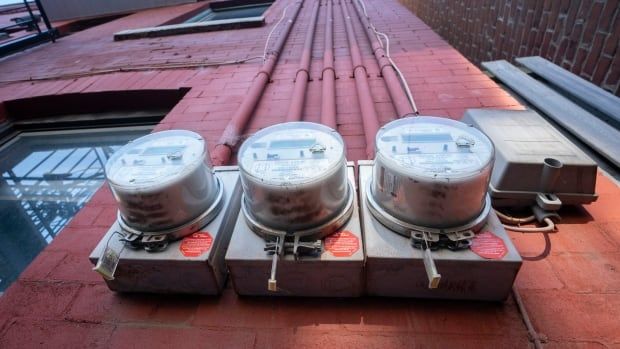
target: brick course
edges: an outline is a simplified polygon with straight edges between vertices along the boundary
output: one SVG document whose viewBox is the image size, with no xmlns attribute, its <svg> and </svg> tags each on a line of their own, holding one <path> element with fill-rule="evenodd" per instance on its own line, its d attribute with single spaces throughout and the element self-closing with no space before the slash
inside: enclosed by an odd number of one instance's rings
<svg viewBox="0 0 620 349">
<path fill-rule="evenodd" d="M 115 294 L 92 270 L 86 256 L 112 223 L 115 203 L 108 186 L 103 186 L 85 207 L 0 298 L 0 347 L 91 348 L 141 347 L 166 348 L 173 346 L 195 347 L 406 348 L 416 347 L 525 348 L 530 343 L 513 299 L 501 304 L 377 298 L 343 299 L 295 299 L 238 297 L 229 286 L 221 297 Z M 618 269 L 620 211 L 616 209 L 620 188 L 601 174 L 597 186 L 599 201 L 584 208 L 564 212 L 559 234 L 553 234 L 552 258 L 536 262 L 527 262 L 519 277 L 518 285 L 539 331 L 548 335 L 557 348 L 598 343 L 609 348 L 617 344 L 618 285 L 613 272 Z M 162 24 L 204 3 L 139 12 L 78 33 L 3 60 L 0 66 L 0 80 L 21 79 L 46 75 L 87 72 L 93 69 L 153 62 L 199 60 L 214 61 L 261 55 L 264 37 L 289 1 L 279 0 L 268 10 L 265 27 L 118 42 L 111 40 L 114 31 Z M 374 24 L 391 37 L 391 54 L 404 73 L 423 114 L 460 118 L 465 109 L 485 106 L 515 109 L 524 107 L 397 1 L 366 1 Z M 0 83 L 0 102 L 37 96 L 105 91 L 191 88 L 155 129 L 185 128 L 204 134 L 212 149 L 236 107 L 240 104 L 260 65 L 260 60 L 242 64 L 203 68 L 111 73 L 74 78 L 57 77 L 49 81 Z M 365 140 L 341 13 L 337 5 L 333 7 L 338 131 L 345 137 L 348 160 L 365 159 Z M 271 80 L 247 130 L 247 134 L 285 119 L 311 6 L 303 7 Z M 359 20 L 354 21 L 381 125 L 393 119 L 395 114 Z M 325 9 L 322 5 L 317 26 L 304 120 L 317 121 L 319 113 Z M 539 234 L 510 234 L 521 252 L 536 256 L 545 247 Z M 577 263 L 578 268 L 593 268 L 594 274 L 609 278 L 584 291 L 589 271 L 575 268 L 569 256 L 588 254 Z M 524 31 L 523 36 L 542 43 L 545 33 Z M 598 312 L 593 322 L 581 326 L 593 309 L 605 309 L 610 315 Z M 539 5 L 539 16 L 552 14 L 551 4 Z M 464 24 L 469 28 L 483 26 L 482 20 Z M 530 21 L 539 21 L 532 12 Z M 560 308 L 562 317 L 554 316 Z"/>
<path fill-rule="evenodd" d="M 422 0 L 399 0 L 469 59 L 477 65 L 484 61 L 502 59 L 513 60 L 518 57 L 534 55 L 539 55 L 553 62 L 616 95 L 620 97 L 620 52 L 618 52 L 618 43 L 620 39 L 620 5 L 618 0 L 578 1 L 562 0 L 527 1 L 523 0 L 477 1 Z"/>
</svg>

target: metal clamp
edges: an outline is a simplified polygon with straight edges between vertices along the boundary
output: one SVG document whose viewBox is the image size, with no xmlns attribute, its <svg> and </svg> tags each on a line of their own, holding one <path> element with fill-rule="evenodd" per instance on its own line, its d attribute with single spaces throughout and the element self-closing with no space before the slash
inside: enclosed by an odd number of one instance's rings
<svg viewBox="0 0 620 349">
<path fill-rule="evenodd" d="M 442 248 L 446 248 L 452 251 L 456 251 L 469 248 L 475 235 L 473 231 L 453 232 L 443 234 L 432 232 L 426 232 L 414 230 L 410 232 L 410 239 L 413 247 L 419 249 L 424 249 L 428 248 L 434 251 L 438 250 Z"/>
<path fill-rule="evenodd" d="M 558 196 L 554 194 L 548 193 L 538 193 L 536 197 L 536 202 L 539 207 L 546 211 L 557 211 L 562 207 L 562 203 Z"/>
<path fill-rule="evenodd" d="M 472 240 L 475 235 L 473 231 L 468 230 L 460 232 L 452 232 L 444 234 L 420 231 L 410 231 L 410 238 L 411 244 L 414 248 L 423 250 L 423 260 L 429 283 L 429 288 L 432 289 L 438 288 L 441 279 L 441 275 L 438 271 L 432 256 L 432 251 L 436 251 L 442 248 L 446 248 L 452 251 L 456 251 L 469 248 L 472 244 Z"/>
<path fill-rule="evenodd" d="M 267 243 L 265 249 L 267 253 L 272 255 L 272 263 L 270 276 L 267 287 L 269 291 L 273 292 L 277 292 L 277 282 L 276 278 L 277 264 L 280 254 L 283 252 L 285 239 L 282 237 L 277 237 L 275 243 Z"/>
<path fill-rule="evenodd" d="M 277 264 L 280 257 L 289 253 L 293 253 L 295 260 L 297 260 L 304 255 L 309 255 L 316 256 L 322 252 L 322 240 L 310 241 L 302 241 L 300 236 L 295 235 L 292 242 L 288 241 L 286 236 L 282 235 L 283 236 L 278 236 L 273 240 L 267 241 L 264 249 L 267 253 L 267 254 L 272 256 L 272 262 L 270 278 L 269 277 L 267 287 L 270 292 L 277 292 L 278 290 L 276 277 L 277 269 Z"/>
<path fill-rule="evenodd" d="M 146 235 L 136 234 L 129 232 L 124 231 L 120 233 L 124 237 L 120 240 L 123 241 L 127 247 L 135 250 L 143 248 L 146 252 L 158 252 L 162 251 L 166 249 L 170 241 L 167 235 Z"/>
<path fill-rule="evenodd" d="M 423 244 L 424 252 L 424 256 L 423 261 L 428 279 L 429 282 L 428 287 L 430 289 L 434 289 L 438 288 L 441 278 L 441 274 L 438 273 L 437 268 L 433 259 L 431 249 L 428 243 L 429 239 L 431 239 L 430 234 L 426 232 L 422 233 L 423 238 L 424 246 Z M 413 240 L 413 233 L 412 238 Z"/>
</svg>

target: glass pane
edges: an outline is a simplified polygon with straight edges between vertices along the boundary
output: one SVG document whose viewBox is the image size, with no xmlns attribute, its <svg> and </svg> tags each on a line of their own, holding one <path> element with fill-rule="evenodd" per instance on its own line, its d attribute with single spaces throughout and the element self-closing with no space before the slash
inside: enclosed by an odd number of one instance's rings
<svg viewBox="0 0 620 349">
<path fill-rule="evenodd" d="M 76 132 L 23 133 L 16 139 L 0 150 L 0 292 L 4 291 L 39 253 L 60 231 L 85 204 L 104 182 L 104 164 L 111 154 L 127 142 L 151 132 L 147 129 L 120 129 L 88 130 Z"/>
<path fill-rule="evenodd" d="M 205 22 L 215 20 L 220 20 L 244 18 L 261 16 L 269 7 L 272 3 L 261 3 L 263 4 L 239 6 L 220 9 L 216 11 L 209 9 L 202 12 L 186 21 L 186 23 Z"/>
</svg>

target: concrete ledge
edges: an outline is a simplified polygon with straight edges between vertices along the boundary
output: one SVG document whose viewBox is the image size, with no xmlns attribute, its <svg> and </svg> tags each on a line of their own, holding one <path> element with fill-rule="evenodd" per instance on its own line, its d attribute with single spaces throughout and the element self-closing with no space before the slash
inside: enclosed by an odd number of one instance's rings
<svg viewBox="0 0 620 349">
<path fill-rule="evenodd" d="M 217 20 L 205 22 L 176 24 L 153 27 L 125 30 L 114 34 L 114 40 L 116 41 L 154 37 L 158 37 L 185 34 L 224 30 L 236 29 L 254 27 L 261 27 L 264 23 L 264 16 L 251 17 L 236 19 Z"/>
</svg>

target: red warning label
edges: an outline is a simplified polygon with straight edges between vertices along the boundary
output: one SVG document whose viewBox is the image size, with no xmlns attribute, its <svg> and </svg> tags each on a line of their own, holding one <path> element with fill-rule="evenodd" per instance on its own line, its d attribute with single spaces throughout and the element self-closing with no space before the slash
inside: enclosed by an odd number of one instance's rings
<svg viewBox="0 0 620 349">
<path fill-rule="evenodd" d="M 507 247 L 502 239 L 492 233 L 487 231 L 476 235 L 476 236 L 473 240 L 471 247 L 472 251 L 481 257 L 487 259 L 500 259 L 504 257 L 508 252 Z"/>
<path fill-rule="evenodd" d="M 204 231 L 194 233 L 188 236 L 183 239 L 179 248 L 182 254 L 186 257 L 199 257 L 204 253 L 210 250 L 213 240 L 209 232 Z"/>
<path fill-rule="evenodd" d="M 330 252 L 333 256 L 338 257 L 347 257 L 351 256 L 358 251 L 360 247 L 359 238 L 351 232 L 347 231 L 343 231 L 332 234 L 325 238 L 324 243 L 325 250 Z"/>
</svg>

